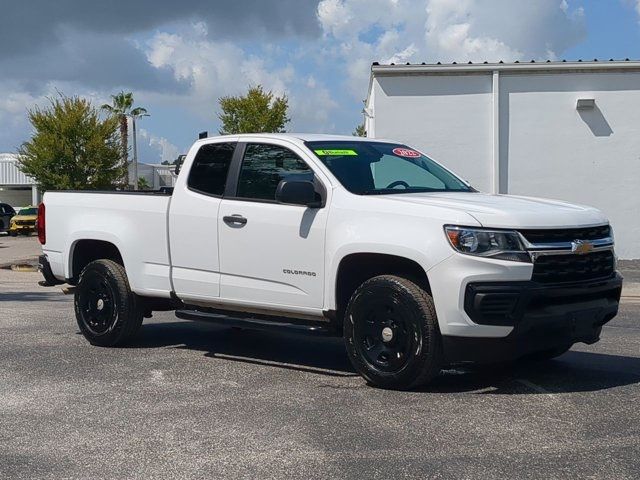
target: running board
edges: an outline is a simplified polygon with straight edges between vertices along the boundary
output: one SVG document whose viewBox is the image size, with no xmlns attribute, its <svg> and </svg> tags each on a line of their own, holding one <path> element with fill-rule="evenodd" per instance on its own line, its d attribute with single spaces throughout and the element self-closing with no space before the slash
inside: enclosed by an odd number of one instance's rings
<svg viewBox="0 0 640 480">
<path fill-rule="evenodd" d="M 268 331 L 279 330 L 285 330 L 316 334 L 319 335 L 335 335 L 335 331 L 331 328 L 328 322 L 303 320 L 288 322 L 281 317 L 274 317 L 278 320 L 270 320 L 266 319 L 249 317 L 245 318 L 233 317 L 218 313 L 204 312 L 196 310 L 175 310 L 176 317 L 184 320 L 201 321 L 232 327 L 244 328 L 248 329 Z"/>
</svg>

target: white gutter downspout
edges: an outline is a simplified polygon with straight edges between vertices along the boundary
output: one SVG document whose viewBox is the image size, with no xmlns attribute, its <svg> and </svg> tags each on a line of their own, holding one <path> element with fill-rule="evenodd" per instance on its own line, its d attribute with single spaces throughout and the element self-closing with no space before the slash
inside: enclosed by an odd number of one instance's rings
<svg viewBox="0 0 640 480">
<path fill-rule="evenodd" d="M 494 70 L 492 74 L 492 95 L 493 111 L 492 115 L 493 123 L 492 156 L 492 166 L 491 189 L 491 194 L 496 194 L 500 193 L 500 139 L 499 124 L 500 118 L 499 95 L 499 70 Z"/>
</svg>

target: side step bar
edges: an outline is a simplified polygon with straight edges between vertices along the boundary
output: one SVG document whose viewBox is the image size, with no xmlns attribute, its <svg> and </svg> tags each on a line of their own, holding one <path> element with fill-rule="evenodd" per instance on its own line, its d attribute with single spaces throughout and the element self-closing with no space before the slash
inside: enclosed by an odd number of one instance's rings
<svg viewBox="0 0 640 480">
<path fill-rule="evenodd" d="M 184 320 L 201 321 L 232 327 L 236 327 L 257 330 L 269 331 L 278 330 L 285 330 L 316 334 L 320 335 L 335 336 L 335 332 L 327 322 L 302 320 L 288 322 L 283 317 L 274 317 L 278 320 L 271 320 L 251 317 L 243 318 L 228 316 L 223 314 L 199 311 L 197 310 L 175 310 L 176 317 Z"/>
</svg>

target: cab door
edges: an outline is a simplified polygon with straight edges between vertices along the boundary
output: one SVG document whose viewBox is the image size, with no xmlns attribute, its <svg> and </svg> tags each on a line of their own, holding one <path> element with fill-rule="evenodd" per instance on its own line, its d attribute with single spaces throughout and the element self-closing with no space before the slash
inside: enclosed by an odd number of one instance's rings
<svg viewBox="0 0 640 480">
<path fill-rule="evenodd" d="M 310 208 L 305 206 L 280 204 L 275 199 L 276 188 L 282 179 L 314 181 L 322 189 L 321 179 L 293 148 L 273 143 L 246 143 L 237 176 L 237 183 L 221 201 L 219 216 L 220 261 L 221 283 L 220 296 L 222 301 L 237 301 L 249 305 L 276 307 L 283 306 L 319 311 L 323 307 L 325 232 L 328 208 Z"/>
<path fill-rule="evenodd" d="M 220 143 L 208 143 L 200 146 L 188 172 L 184 171 L 186 178 L 179 177 L 171 202 L 169 218 L 169 240 L 171 260 L 173 289 L 180 299 L 200 301 L 218 298 L 220 293 L 220 270 L 218 236 L 218 213 L 237 142 L 228 141 Z"/>
</svg>

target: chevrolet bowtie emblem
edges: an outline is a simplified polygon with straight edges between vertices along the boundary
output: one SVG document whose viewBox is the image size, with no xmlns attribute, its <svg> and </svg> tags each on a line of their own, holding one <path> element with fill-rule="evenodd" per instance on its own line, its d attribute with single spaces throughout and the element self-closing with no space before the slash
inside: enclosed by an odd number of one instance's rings
<svg viewBox="0 0 640 480">
<path fill-rule="evenodd" d="M 592 252 L 595 246 L 591 242 L 582 240 L 575 240 L 571 242 L 571 247 L 572 253 L 581 254 L 586 254 Z"/>
</svg>

